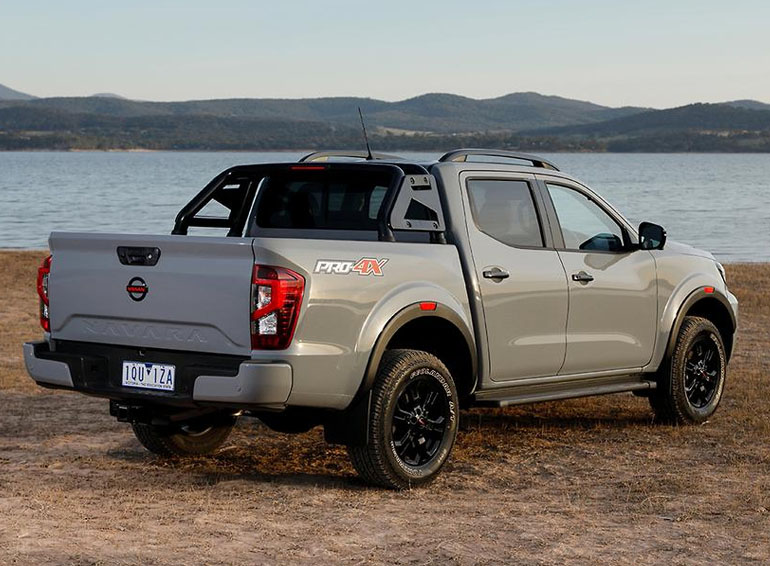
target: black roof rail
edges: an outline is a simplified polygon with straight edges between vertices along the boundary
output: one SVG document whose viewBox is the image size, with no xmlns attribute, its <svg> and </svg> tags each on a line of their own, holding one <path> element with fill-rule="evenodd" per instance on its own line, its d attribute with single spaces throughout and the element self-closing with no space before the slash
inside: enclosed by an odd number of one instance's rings
<svg viewBox="0 0 770 566">
<path fill-rule="evenodd" d="M 443 156 L 439 158 L 439 162 L 466 162 L 468 156 L 478 155 L 481 156 L 517 159 L 530 162 L 534 168 L 535 167 L 560 171 L 556 165 L 540 157 L 534 155 L 504 150 L 486 149 L 457 149 L 444 154 Z"/>
<path fill-rule="evenodd" d="M 327 161 L 331 158 L 337 157 L 366 160 L 369 155 L 367 151 L 318 151 L 306 155 L 299 159 L 299 162 L 306 162 Z M 381 153 L 372 153 L 373 160 L 399 161 L 404 159 L 402 157 L 394 155 Z"/>
</svg>

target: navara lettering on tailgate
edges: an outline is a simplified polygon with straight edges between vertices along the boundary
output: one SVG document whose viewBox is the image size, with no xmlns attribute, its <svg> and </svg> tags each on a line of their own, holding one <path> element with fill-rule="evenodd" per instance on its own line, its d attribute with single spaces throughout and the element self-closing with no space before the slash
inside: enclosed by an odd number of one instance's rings
<svg viewBox="0 0 770 566">
<path fill-rule="evenodd" d="M 141 339 L 148 339 L 169 342 L 191 343 L 195 342 L 203 344 L 207 342 L 199 330 L 195 328 L 153 326 L 148 324 L 136 324 L 84 319 L 83 328 L 86 333 L 96 336 Z"/>
</svg>

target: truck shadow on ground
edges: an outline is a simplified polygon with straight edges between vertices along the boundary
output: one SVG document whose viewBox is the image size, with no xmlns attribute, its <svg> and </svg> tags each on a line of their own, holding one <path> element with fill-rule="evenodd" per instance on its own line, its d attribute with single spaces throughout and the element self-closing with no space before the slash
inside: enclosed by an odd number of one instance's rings
<svg viewBox="0 0 770 566">
<path fill-rule="evenodd" d="M 646 403 L 632 406 L 612 406 L 605 402 L 603 407 L 596 407 L 599 403 L 593 402 L 594 407 L 586 406 L 594 400 L 587 400 L 582 404 L 566 405 L 562 407 L 552 403 L 549 407 L 527 406 L 492 409 L 477 408 L 463 411 L 461 415 L 461 431 L 477 430 L 481 432 L 495 433 L 501 430 L 518 430 L 527 431 L 547 429 L 581 430 L 604 429 L 625 429 L 629 427 L 650 425 L 653 421 L 651 412 L 646 409 Z"/>
<path fill-rule="evenodd" d="M 369 487 L 358 478 L 349 462 L 345 447 L 325 444 L 320 426 L 305 434 L 292 435 L 273 432 L 257 420 L 240 422 L 227 444 L 215 454 L 203 457 L 167 459 L 148 453 L 133 438 L 106 452 L 109 458 L 138 469 L 150 467 L 160 472 L 173 473 L 175 477 L 185 476 L 185 482 L 195 486 L 210 486 L 239 481 L 325 488 L 361 489 Z M 626 438 L 645 435 L 650 429 L 660 428 L 651 424 L 651 415 L 640 407 L 636 410 L 609 407 L 592 415 L 590 409 L 572 410 L 568 408 L 551 415 L 543 408 L 534 413 L 522 408 L 494 409 L 475 409 L 462 412 L 460 430 L 453 460 L 457 465 L 450 464 L 449 470 L 483 469 L 487 465 L 514 454 L 527 451 L 534 444 L 558 439 L 561 447 L 552 449 L 563 455 L 564 441 L 574 442 L 576 451 L 606 442 L 608 435 L 621 435 Z M 548 448 L 541 445 L 537 448 L 547 457 Z"/>
</svg>

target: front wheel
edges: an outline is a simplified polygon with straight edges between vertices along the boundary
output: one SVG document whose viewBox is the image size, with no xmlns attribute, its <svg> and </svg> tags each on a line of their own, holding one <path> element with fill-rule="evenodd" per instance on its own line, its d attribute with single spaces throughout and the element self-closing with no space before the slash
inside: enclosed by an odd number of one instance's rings
<svg viewBox="0 0 770 566">
<path fill-rule="evenodd" d="M 704 422 L 715 412 L 722 398 L 726 377 L 726 352 L 720 332 L 713 323 L 702 317 L 687 316 L 684 320 L 679 332 L 673 354 L 663 365 L 658 374 L 657 388 L 652 391 L 649 398 L 651 406 L 658 420 L 682 424 L 696 424 Z"/>
<path fill-rule="evenodd" d="M 209 454 L 215 451 L 226 441 L 236 422 L 237 417 L 230 415 L 219 415 L 212 418 L 187 423 L 165 426 L 137 423 L 132 424 L 133 430 L 136 437 L 145 448 L 158 455 L 166 457 L 181 456 L 196 456 Z"/>
<path fill-rule="evenodd" d="M 372 392 L 367 441 L 366 446 L 348 446 L 348 451 L 355 469 L 369 483 L 395 489 L 404 489 L 425 484 L 434 479 L 448 458 L 455 441 L 458 427 L 458 394 L 451 376 L 445 365 L 436 357 L 426 352 L 414 350 L 390 350 L 385 353 Z"/>
</svg>

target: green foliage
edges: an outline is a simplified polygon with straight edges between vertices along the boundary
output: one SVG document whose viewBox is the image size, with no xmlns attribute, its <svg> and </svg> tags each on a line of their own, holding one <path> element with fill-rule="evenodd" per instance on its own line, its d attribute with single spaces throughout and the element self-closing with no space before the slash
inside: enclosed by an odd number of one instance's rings
<svg viewBox="0 0 770 566">
<path fill-rule="evenodd" d="M 103 97 L 57 98 L 36 99 L 23 103 L 27 107 L 42 110 L 52 110 L 77 114 L 95 114 L 116 117 L 179 116 L 196 116 L 201 115 L 247 119 L 295 120 L 324 122 L 354 128 L 357 124 L 357 107 L 361 107 L 369 126 L 444 133 L 491 131 L 507 131 L 590 123 L 635 113 L 644 109 L 630 108 L 610 108 L 587 102 L 533 93 L 516 93 L 492 99 L 478 100 L 450 94 L 428 94 L 397 102 L 388 102 L 366 98 L 271 99 L 234 99 L 175 102 L 145 102 Z M 20 101 L 0 101 L 0 107 L 19 107 Z"/>
<path fill-rule="evenodd" d="M 732 106 L 728 104 L 694 104 L 671 109 L 643 112 L 594 124 L 579 125 L 536 130 L 536 132 L 564 136 L 636 136 L 654 133 L 659 134 L 686 131 L 712 133 L 743 131 L 763 131 L 770 130 L 770 110 L 763 110 Z"/>
<path fill-rule="evenodd" d="M 439 150 L 461 146 L 517 149 L 529 151 L 615 151 L 619 152 L 718 151 L 770 152 L 770 111 L 745 101 L 723 104 L 697 104 L 668 110 L 640 112 L 636 109 L 609 109 L 588 103 L 528 93 L 524 93 L 481 102 L 452 95 L 427 95 L 393 104 L 369 99 L 336 98 L 295 100 L 263 100 L 243 99 L 166 103 L 140 102 L 109 98 L 63 98 L 22 101 L 0 101 L 0 150 L 42 149 L 261 150 L 327 148 L 362 148 L 363 142 L 355 108 L 360 104 L 370 124 L 372 146 L 378 150 Z M 512 128 L 510 124 L 533 123 L 547 124 L 575 120 L 578 109 L 586 121 L 588 115 L 610 117 L 590 124 L 523 130 Z M 498 128 L 485 127 L 489 120 L 497 120 Z M 477 113 L 480 102 L 488 105 L 484 113 Z M 372 115 L 382 127 L 372 127 Z"/>
</svg>

